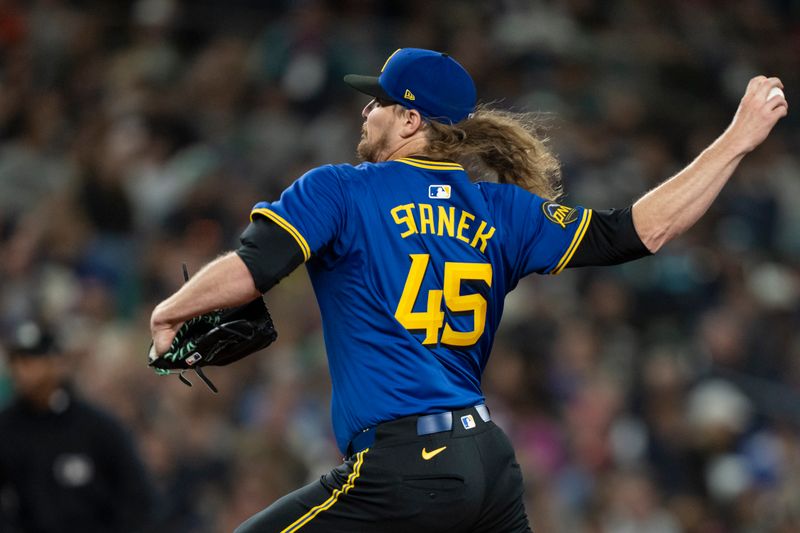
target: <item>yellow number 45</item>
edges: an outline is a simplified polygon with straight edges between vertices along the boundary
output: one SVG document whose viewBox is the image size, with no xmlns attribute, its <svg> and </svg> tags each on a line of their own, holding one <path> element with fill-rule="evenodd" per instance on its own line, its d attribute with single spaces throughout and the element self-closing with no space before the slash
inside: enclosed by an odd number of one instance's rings
<svg viewBox="0 0 800 533">
<path fill-rule="evenodd" d="M 484 281 L 490 288 L 492 281 L 492 266 L 488 263 L 445 262 L 443 290 L 429 290 L 427 297 L 427 306 L 425 311 L 414 312 L 413 307 L 418 298 L 422 283 L 429 261 L 429 254 L 410 254 L 411 266 L 395 315 L 396 319 L 409 331 L 425 331 L 424 345 L 436 344 L 439 340 L 439 332 L 444 328 L 441 338 L 441 344 L 464 347 L 474 345 L 484 333 L 487 308 L 486 299 L 480 294 L 461 295 L 461 285 L 463 281 Z M 472 331 L 462 332 L 453 330 L 450 325 L 445 323 L 445 315 L 441 305 L 443 300 L 450 311 L 457 313 L 471 312 L 473 316 L 473 327 Z"/>
</svg>

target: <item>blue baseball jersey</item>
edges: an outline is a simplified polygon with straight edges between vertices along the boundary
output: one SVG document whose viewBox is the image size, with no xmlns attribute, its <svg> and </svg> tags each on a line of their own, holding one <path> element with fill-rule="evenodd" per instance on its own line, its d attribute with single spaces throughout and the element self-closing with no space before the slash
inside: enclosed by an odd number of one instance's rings
<svg viewBox="0 0 800 533">
<path fill-rule="evenodd" d="M 481 379 L 503 311 L 504 297 L 527 273 L 558 273 L 567 265 L 591 222 L 591 210 L 549 202 L 516 186 L 493 183 L 472 183 L 460 164 L 416 158 L 405 158 L 376 164 L 322 166 L 308 172 L 285 190 L 278 201 L 257 203 L 250 217 L 265 216 L 287 231 L 302 250 L 320 308 L 332 382 L 332 417 L 337 443 L 343 454 L 355 434 L 378 423 L 410 415 L 443 412 L 483 402 Z"/>
</svg>

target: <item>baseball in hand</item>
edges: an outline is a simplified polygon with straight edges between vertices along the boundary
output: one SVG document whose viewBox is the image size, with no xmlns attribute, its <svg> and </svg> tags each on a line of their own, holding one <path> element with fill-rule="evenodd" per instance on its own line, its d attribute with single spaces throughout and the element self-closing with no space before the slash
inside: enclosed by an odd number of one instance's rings
<svg viewBox="0 0 800 533">
<path fill-rule="evenodd" d="M 767 95 L 766 100 L 769 100 L 776 96 L 779 96 L 784 97 L 784 94 L 781 88 L 777 87 L 772 87 L 774 88 L 771 88 Z"/>
</svg>

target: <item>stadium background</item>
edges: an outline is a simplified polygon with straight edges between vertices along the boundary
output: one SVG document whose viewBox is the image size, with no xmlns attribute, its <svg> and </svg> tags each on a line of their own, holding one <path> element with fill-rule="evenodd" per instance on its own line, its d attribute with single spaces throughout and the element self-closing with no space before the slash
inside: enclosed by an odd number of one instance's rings
<svg viewBox="0 0 800 533">
<path fill-rule="evenodd" d="M 429 1 L 106 0 L 1 0 L 0 15 L 0 332 L 37 312 L 59 327 L 68 348 L 78 390 L 110 409 L 130 427 L 165 500 L 155 532 L 228 532 L 245 517 L 339 462 L 329 424 L 329 385 L 316 303 L 302 268 L 267 296 L 281 336 L 270 351 L 223 370 L 210 371 L 221 395 L 155 376 L 144 366 L 150 310 L 181 283 L 181 261 L 194 271 L 221 251 L 233 247 L 255 201 L 273 198 L 304 170 L 326 162 L 353 162 L 365 99 L 339 83 L 344 72 L 374 72 L 399 45 L 448 50 L 474 74 L 481 99 L 505 108 L 546 112 L 552 145 L 564 164 L 566 203 L 619 208 L 687 163 L 727 125 L 752 74 L 780 75 L 791 107 L 800 97 L 800 5 L 790 0 Z M 528 279 L 508 298 L 505 321 L 483 382 L 493 415 L 512 437 L 526 477 L 528 509 L 537 532 L 800 531 L 800 276 L 800 168 L 797 112 L 789 114 L 762 147 L 748 157 L 700 225 L 652 258 L 618 268 L 569 271 L 557 277 Z M 0 358 L 0 405 L 12 395 Z"/>
</svg>

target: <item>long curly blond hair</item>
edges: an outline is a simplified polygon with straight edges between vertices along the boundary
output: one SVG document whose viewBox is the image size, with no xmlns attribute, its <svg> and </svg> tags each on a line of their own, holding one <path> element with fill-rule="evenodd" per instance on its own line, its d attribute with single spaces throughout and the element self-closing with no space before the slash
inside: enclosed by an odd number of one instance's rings
<svg viewBox="0 0 800 533">
<path fill-rule="evenodd" d="M 482 104 L 470 117 L 454 125 L 447 125 L 432 121 L 426 123 L 426 133 L 428 140 L 428 156 L 438 159 L 450 159 L 463 164 L 484 178 L 493 178 L 502 183 L 515 184 L 548 200 L 556 200 L 562 194 L 560 162 L 546 145 L 547 139 L 539 134 L 544 130 L 540 116 L 530 113 L 518 113 L 490 109 Z"/>
</svg>

